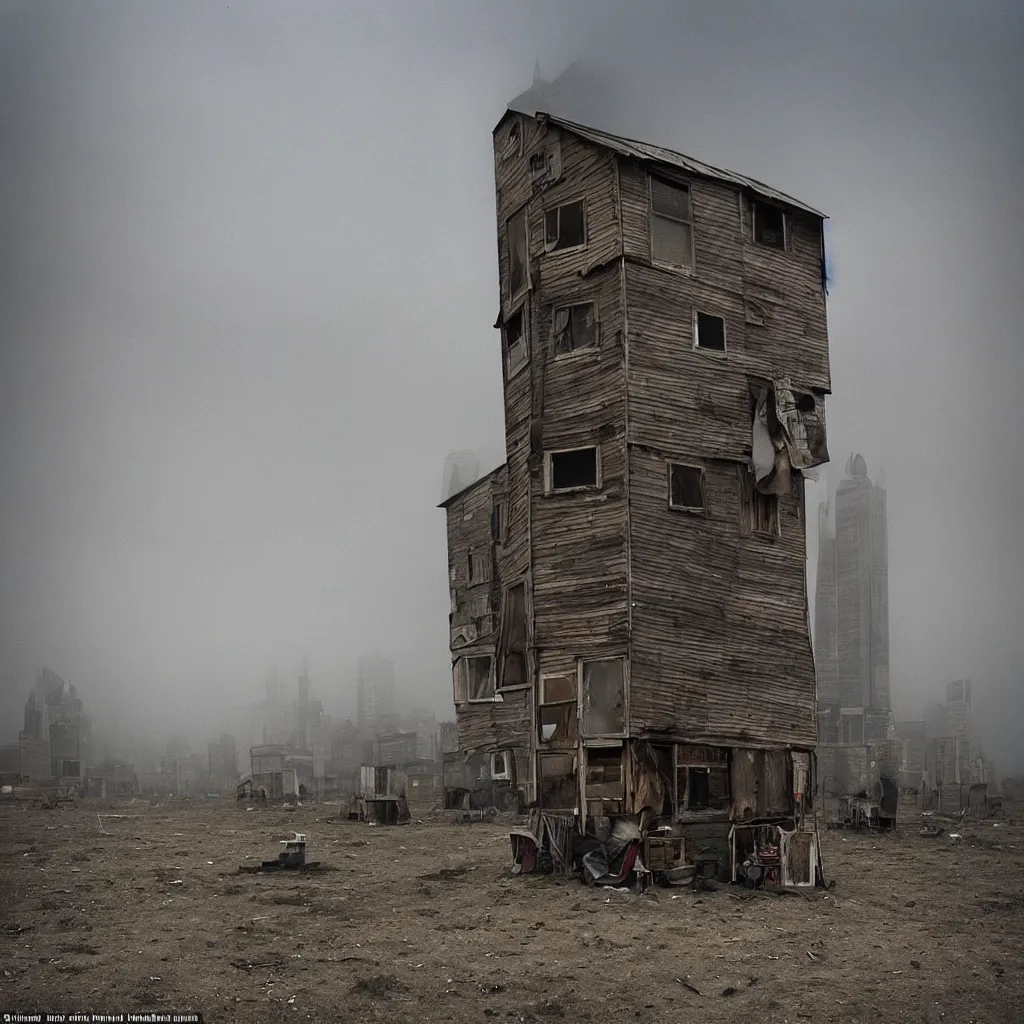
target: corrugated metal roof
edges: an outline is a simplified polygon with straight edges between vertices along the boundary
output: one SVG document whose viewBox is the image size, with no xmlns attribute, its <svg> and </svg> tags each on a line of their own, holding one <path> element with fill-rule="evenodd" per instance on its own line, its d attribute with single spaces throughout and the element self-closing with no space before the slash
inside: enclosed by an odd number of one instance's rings
<svg viewBox="0 0 1024 1024">
<path fill-rule="evenodd" d="M 790 196 L 755 180 L 728 170 L 718 168 L 669 149 L 618 136 L 557 117 L 551 114 L 537 112 L 539 116 L 545 116 L 550 123 L 575 134 L 597 145 L 608 148 L 624 156 L 675 167 L 687 173 L 728 183 L 753 192 L 761 197 L 791 206 L 826 220 L 826 215 Z"/>
</svg>

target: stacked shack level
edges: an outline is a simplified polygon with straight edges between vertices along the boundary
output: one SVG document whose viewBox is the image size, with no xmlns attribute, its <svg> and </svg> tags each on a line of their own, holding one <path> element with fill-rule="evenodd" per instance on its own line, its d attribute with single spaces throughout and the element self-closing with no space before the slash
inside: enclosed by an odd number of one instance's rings
<svg viewBox="0 0 1024 1024">
<path fill-rule="evenodd" d="M 827 461 L 823 402 L 830 389 L 822 214 L 765 185 L 678 154 L 542 114 L 531 117 L 509 109 L 494 131 L 506 464 L 445 501 L 451 594 L 450 639 L 460 754 L 477 779 L 504 781 L 554 834 L 601 835 L 624 817 L 642 830 L 670 826 L 685 860 L 717 858 L 719 877 L 735 877 L 736 865 L 779 843 L 790 852 L 771 877 L 780 884 L 814 884 L 818 862 L 812 796 L 815 737 L 815 674 L 808 620 L 803 472 Z"/>
</svg>

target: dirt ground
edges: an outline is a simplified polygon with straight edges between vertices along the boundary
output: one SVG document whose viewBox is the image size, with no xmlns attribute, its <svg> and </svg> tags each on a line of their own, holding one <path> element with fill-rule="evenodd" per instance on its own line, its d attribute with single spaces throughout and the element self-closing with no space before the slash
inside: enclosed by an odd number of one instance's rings
<svg viewBox="0 0 1024 1024">
<path fill-rule="evenodd" d="M 508 824 L 427 821 L 389 828 L 341 821 L 337 805 L 281 810 L 138 802 L 41 810 L 22 803 L 0 805 L 0 1011 L 200 1011 L 206 1021 L 478 1021 L 533 1022 L 829 1021 L 1008 1022 L 1024 1019 L 1024 819 L 966 825 L 962 839 L 921 839 L 913 822 L 887 837 L 835 832 L 823 836 L 824 865 L 835 889 L 796 896 L 658 889 L 642 896 L 545 878 L 511 876 Z M 272 859 L 292 829 L 309 833 L 309 855 L 329 868 L 320 874 L 239 875 L 246 857 Z M 138 817 L 97 818 L 97 811 Z"/>
</svg>

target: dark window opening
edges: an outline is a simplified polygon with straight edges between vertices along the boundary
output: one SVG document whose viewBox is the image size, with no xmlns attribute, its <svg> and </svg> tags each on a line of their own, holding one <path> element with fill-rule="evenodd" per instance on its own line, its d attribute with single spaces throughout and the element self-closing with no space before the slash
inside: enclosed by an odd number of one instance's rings
<svg viewBox="0 0 1024 1024">
<path fill-rule="evenodd" d="M 539 726 L 541 742 L 554 743 L 565 741 L 575 742 L 578 736 L 576 703 L 574 702 L 550 705 L 542 705 L 539 710 Z"/>
<path fill-rule="evenodd" d="M 528 671 L 526 655 L 528 630 L 525 589 L 525 583 L 520 583 L 505 590 L 502 605 L 502 642 L 503 658 L 500 685 L 506 687 L 523 685 L 528 682 Z"/>
<path fill-rule="evenodd" d="M 729 807 L 729 778 L 727 766 L 704 767 L 688 766 L 678 768 L 679 777 L 678 781 L 680 794 L 683 798 L 684 810 L 723 810 Z"/>
<path fill-rule="evenodd" d="M 785 214 L 777 208 L 758 204 L 754 208 L 754 240 L 761 244 L 781 250 L 785 250 Z"/>
<path fill-rule="evenodd" d="M 773 494 L 764 494 L 754 486 L 752 494 L 752 529 L 756 532 L 770 534 L 778 534 L 780 525 L 778 496 Z"/>
<path fill-rule="evenodd" d="M 485 699 L 493 696 L 494 691 L 492 665 L 492 658 L 485 656 L 480 657 L 470 657 L 463 659 L 464 670 L 466 674 L 466 688 L 469 700 Z"/>
<path fill-rule="evenodd" d="M 587 754 L 586 784 L 591 785 L 599 785 L 605 783 L 622 783 L 622 754 L 620 746 L 607 749 L 590 749 Z"/>
<path fill-rule="evenodd" d="M 514 298 L 527 287 L 528 276 L 527 271 L 528 259 L 527 226 L 526 211 L 509 220 L 507 232 L 509 251 L 509 280 L 510 296 Z"/>
<path fill-rule="evenodd" d="M 585 245 L 586 240 L 585 217 L 585 206 L 582 199 L 545 212 L 545 247 L 547 251 L 552 252 Z"/>
<path fill-rule="evenodd" d="M 649 180 L 651 211 L 651 234 L 652 260 L 687 269 L 693 265 L 693 246 L 689 189 L 685 186 L 670 184 L 652 176 Z"/>
<path fill-rule="evenodd" d="M 529 360 L 529 349 L 526 331 L 526 318 L 522 308 L 509 317 L 504 326 L 504 333 L 507 361 L 507 377 L 510 378 L 516 375 Z"/>
<path fill-rule="evenodd" d="M 554 355 L 560 355 L 581 349 L 597 346 L 597 321 L 594 303 L 585 303 L 571 306 L 555 311 L 553 328 L 554 336 Z"/>
<path fill-rule="evenodd" d="M 700 312 L 696 313 L 695 329 L 695 345 L 700 348 L 724 352 L 726 348 L 725 321 L 723 317 Z"/>
<path fill-rule="evenodd" d="M 813 395 L 798 392 L 795 396 L 795 404 L 798 411 L 805 413 L 813 413 L 816 407 Z"/>
<path fill-rule="evenodd" d="M 703 482 L 704 470 L 698 467 L 672 463 L 670 467 L 670 507 L 674 509 L 703 512 L 705 508 L 704 487 Z"/>
<path fill-rule="evenodd" d="M 596 446 L 553 453 L 550 456 L 550 489 L 555 492 L 588 487 L 596 487 L 598 483 L 598 452 Z"/>
<path fill-rule="evenodd" d="M 571 755 L 549 754 L 542 754 L 539 758 L 538 772 L 539 776 L 538 794 L 541 807 L 547 809 L 571 809 L 577 806 L 577 792 L 574 760 Z"/>
<path fill-rule="evenodd" d="M 622 765 L 622 747 L 604 748 L 586 750 L 585 789 L 586 807 L 588 815 L 599 816 L 622 813 L 624 793 Z"/>
<path fill-rule="evenodd" d="M 576 692 L 576 678 L 570 675 L 544 676 L 541 681 L 540 693 L 539 722 L 540 741 L 545 742 L 575 741 L 578 735 Z"/>
<path fill-rule="evenodd" d="M 494 542 L 500 544 L 504 542 L 506 530 L 506 504 L 502 501 L 493 503 L 491 518 L 491 537 Z"/>
<path fill-rule="evenodd" d="M 528 682 L 526 658 L 522 652 L 511 652 L 505 656 L 504 673 L 502 683 L 503 687 L 508 687 L 524 685 Z"/>
</svg>

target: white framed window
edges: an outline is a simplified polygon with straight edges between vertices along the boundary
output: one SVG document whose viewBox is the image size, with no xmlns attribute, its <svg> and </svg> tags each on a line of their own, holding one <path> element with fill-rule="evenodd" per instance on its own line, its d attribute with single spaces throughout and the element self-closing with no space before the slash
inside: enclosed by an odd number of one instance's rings
<svg viewBox="0 0 1024 1024">
<path fill-rule="evenodd" d="M 699 466 L 675 462 L 668 462 L 668 504 L 670 509 L 699 514 L 706 514 L 706 499 L 703 467 Z"/>
<path fill-rule="evenodd" d="M 527 325 L 528 321 L 525 311 L 525 307 L 521 307 L 505 321 L 503 328 L 503 338 L 505 357 L 506 379 L 511 380 L 529 363 L 530 353 Z"/>
<path fill-rule="evenodd" d="M 545 491 L 549 494 L 569 493 L 578 491 L 598 489 L 601 485 L 600 455 L 598 445 L 578 448 L 545 452 Z"/>
<path fill-rule="evenodd" d="M 724 317 L 695 310 L 693 317 L 693 340 L 694 348 L 722 353 L 726 353 L 726 325 Z"/>
<path fill-rule="evenodd" d="M 777 207 L 761 203 L 753 203 L 752 218 L 753 239 L 756 243 L 780 250 L 785 250 L 787 246 L 787 218 L 785 212 Z"/>
<path fill-rule="evenodd" d="M 586 202 L 580 199 L 545 211 L 545 251 L 550 253 L 584 248 L 587 243 L 586 220 Z"/>
<path fill-rule="evenodd" d="M 650 229 L 652 262 L 679 269 L 691 270 L 693 266 L 693 232 L 689 186 L 682 184 L 672 183 L 651 174 L 648 179 L 650 206 Z"/>
<path fill-rule="evenodd" d="M 598 343 L 598 323 L 595 303 L 589 302 L 556 308 L 553 313 L 552 331 L 553 337 L 553 355 L 558 356 L 588 348 L 596 347 Z"/>
</svg>

